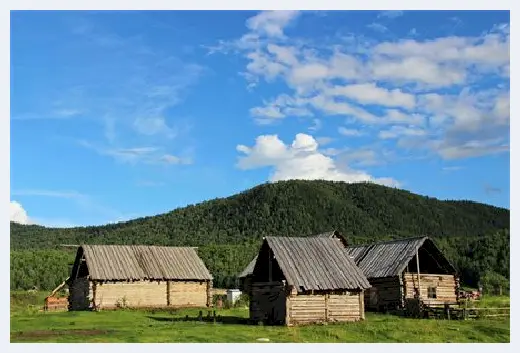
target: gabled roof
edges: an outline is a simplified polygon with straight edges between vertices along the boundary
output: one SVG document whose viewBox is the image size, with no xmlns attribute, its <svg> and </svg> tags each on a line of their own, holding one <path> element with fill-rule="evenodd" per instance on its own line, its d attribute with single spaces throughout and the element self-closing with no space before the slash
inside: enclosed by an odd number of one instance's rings
<svg viewBox="0 0 520 353">
<path fill-rule="evenodd" d="M 350 258 L 344 246 L 334 239 L 314 237 L 265 237 L 263 246 L 267 246 L 272 250 L 274 257 L 280 268 L 288 284 L 294 286 L 298 291 L 307 290 L 363 289 L 369 288 L 370 284 L 361 271 Z"/>
<path fill-rule="evenodd" d="M 455 273 L 456 271 L 454 268 L 435 245 L 431 239 L 425 236 L 417 237 L 383 242 L 369 245 L 353 246 L 347 247 L 347 251 L 357 265 L 363 272 L 367 278 L 372 278 L 396 276 L 403 272 L 406 266 L 415 255 L 417 250 L 427 243 L 436 253 L 437 257 L 442 257 L 444 264 L 448 271 Z"/>
<path fill-rule="evenodd" d="M 254 268 L 258 257 L 258 255 L 254 257 L 254 258 L 239 275 L 238 277 L 241 278 L 245 277 L 253 273 Z"/>
<path fill-rule="evenodd" d="M 212 280 L 211 275 L 194 248 L 135 245 L 83 245 L 79 247 L 73 271 L 77 266 L 78 261 L 84 256 L 87 264 L 90 279 L 95 280 Z"/>
<path fill-rule="evenodd" d="M 332 230 L 318 234 L 309 236 L 309 237 L 324 238 L 332 238 L 336 236 L 340 238 L 345 245 L 346 241 L 344 237 L 336 230 Z M 256 265 L 257 256 L 255 256 L 255 257 L 244 269 L 239 275 L 238 278 L 242 278 L 247 277 L 247 276 L 252 274 L 254 269 L 255 263 Z"/>
</svg>

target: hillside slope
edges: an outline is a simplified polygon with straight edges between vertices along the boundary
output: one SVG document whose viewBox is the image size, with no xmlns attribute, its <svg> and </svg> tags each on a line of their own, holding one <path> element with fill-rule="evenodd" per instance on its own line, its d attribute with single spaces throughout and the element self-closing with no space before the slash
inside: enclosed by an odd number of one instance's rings
<svg viewBox="0 0 520 353">
<path fill-rule="evenodd" d="M 509 210 L 466 201 L 443 201 L 414 194 L 402 190 L 371 184 L 352 184 L 324 181 L 288 181 L 261 185 L 231 197 L 213 200 L 175 210 L 165 214 L 132 220 L 128 222 L 103 226 L 59 229 L 11 224 L 11 249 L 51 247 L 65 243 L 131 244 L 184 245 L 228 244 L 256 242 L 264 235 L 279 235 L 298 236 L 311 234 L 334 228 L 350 236 L 352 242 L 369 241 L 391 237 L 404 237 L 425 234 L 434 237 L 478 237 L 509 227 Z"/>
<path fill-rule="evenodd" d="M 337 229 L 347 236 L 350 244 L 367 243 L 383 239 L 425 235 L 431 236 L 460 271 L 464 283 L 474 286 L 486 273 L 492 278 L 509 278 L 510 259 L 509 236 L 509 210 L 466 201 L 441 201 L 400 190 L 371 184 L 351 184 L 322 181 L 290 181 L 262 185 L 227 198 L 208 201 L 160 215 L 138 219 L 119 224 L 93 227 L 59 229 L 11 224 L 11 289 L 27 289 L 35 286 L 50 290 L 65 278 L 70 264 L 74 258 L 74 250 L 65 251 L 59 244 L 142 244 L 199 246 L 199 253 L 214 277 L 216 287 L 234 287 L 236 276 L 254 256 L 264 235 L 302 236 Z"/>
</svg>

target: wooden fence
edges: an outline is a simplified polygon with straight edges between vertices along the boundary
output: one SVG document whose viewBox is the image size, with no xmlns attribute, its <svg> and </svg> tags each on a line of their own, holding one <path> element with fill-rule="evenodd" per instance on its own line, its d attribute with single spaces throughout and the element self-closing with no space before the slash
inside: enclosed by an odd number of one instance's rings
<svg viewBox="0 0 520 353">
<path fill-rule="evenodd" d="M 510 307 L 480 307 L 470 306 L 467 301 L 462 303 L 442 304 L 431 304 L 420 302 L 416 299 L 409 299 L 406 304 L 406 312 L 407 316 L 443 319 L 458 319 L 460 320 L 475 319 L 497 317 L 510 317 Z"/>
</svg>

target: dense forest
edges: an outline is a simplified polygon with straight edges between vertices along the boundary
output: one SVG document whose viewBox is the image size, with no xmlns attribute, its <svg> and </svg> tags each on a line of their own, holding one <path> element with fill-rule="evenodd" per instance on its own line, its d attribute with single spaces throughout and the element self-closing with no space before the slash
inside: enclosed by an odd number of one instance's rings
<svg viewBox="0 0 520 353">
<path fill-rule="evenodd" d="M 59 244 L 148 244 L 182 246 L 198 246 L 200 254 L 215 278 L 215 286 L 234 286 L 236 275 L 255 255 L 263 235 L 307 236 L 336 228 L 345 235 L 351 244 L 356 244 L 421 235 L 431 236 L 458 268 L 464 283 L 475 286 L 485 275 L 490 278 L 509 278 L 509 210 L 468 201 L 442 201 L 401 190 L 368 183 L 351 184 L 328 181 L 286 181 L 264 184 L 230 197 L 212 200 L 178 209 L 168 213 L 104 226 L 57 229 L 11 223 L 11 289 L 25 289 L 35 286 L 49 290 L 67 277 L 68 266 L 74 259 L 74 252 L 64 250 Z"/>
</svg>

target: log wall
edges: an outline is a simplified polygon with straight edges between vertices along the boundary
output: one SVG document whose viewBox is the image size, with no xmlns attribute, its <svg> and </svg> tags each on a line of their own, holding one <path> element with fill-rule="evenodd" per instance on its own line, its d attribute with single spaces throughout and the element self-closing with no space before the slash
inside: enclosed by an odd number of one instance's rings
<svg viewBox="0 0 520 353">
<path fill-rule="evenodd" d="M 211 286 L 208 286 L 208 282 L 184 282 L 170 281 L 169 301 L 171 306 L 200 307 L 206 307 L 209 299 L 211 304 Z"/>
<path fill-rule="evenodd" d="M 403 292 L 401 279 L 397 276 L 392 277 L 386 277 L 369 279 L 369 282 L 373 288 L 366 289 L 364 297 L 364 302 L 365 308 L 372 310 L 380 310 L 384 308 L 393 309 L 402 306 Z"/>
<path fill-rule="evenodd" d="M 286 324 L 290 326 L 294 325 L 315 323 L 328 322 L 339 322 L 356 321 L 364 319 L 363 296 L 363 292 L 346 292 L 342 294 L 291 295 L 287 299 L 287 320 Z"/>
<path fill-rule="evenodd" d="M 99 309 L 105 309 L 123 307 L 142 308 L 165 307 L 206 307 L 211 296 L 211 286 L 205 281 L 136 281 L 134 282 L 107 282 L 109 283 L 96 282 L 90 287 L 93 288 L 91 297 L 96 308 Z"/>
<path fill-rule="evenodd" d="M 414 298 L 415 294 L 414 288 L 418 288 L 418 282 L 420 282 L 420 296 L 424 303 L 436 304 L 453 303 L 457 303 L 457 282 L 454 275 L 445 275 L 423 274 L 420 275 L 420 281 L 418 281 L 417 273 L 405 273 L 403 278 L 405 293 L 405 298 Z M 428 287 L 436 287 L 436 299 L 428 298 Z"/>
</svg>

